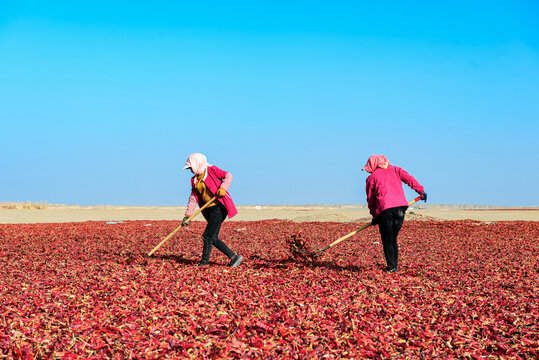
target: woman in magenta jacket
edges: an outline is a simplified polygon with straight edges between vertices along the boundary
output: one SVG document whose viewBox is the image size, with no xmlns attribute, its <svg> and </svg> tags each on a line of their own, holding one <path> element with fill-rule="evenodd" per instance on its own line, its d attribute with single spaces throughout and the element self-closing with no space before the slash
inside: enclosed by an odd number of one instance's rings
<svg viewBox="0 0 539 360">
<path fill-rule="evenodd" d="M 208 223 L 202 237 L 203 239 L 203 247 L 202 258 L 198 266 L 208 265 L 213 245 L 230 259 L 229 266 L 235 267 L 241 264 L 243 257 L 233 252 L 218 236 L 222 224 L 228 215 L 229 219 L 237 214 L 236 208 L 228 191 L 232 178 L 231 174 L 219 168 L 208 163 L 206 158 L 203 154 L 197 153 L 193 153 L 187 159 L 184 169 L 190 169 L 194 175 L 191 179 L 191 194 L 189 198 L 187 209 L 182 224 L 185 226 L 189 225 L 188 219 L 193 213 L 197 202 L 200 208 L 205 205 L 214 195 L 218 197 L 218 201 L 216 201 L 203 210 L 202 213 Z"/>
<path fill-rule="evenodd" d="M 366 185 L 367 201 L 370 212 L 373 217 L 372 224 L 374 225 L 378 224 L 382 240 L 384 253 L 386 260 L 387 266 L 385 270 L 389 272 L 397 272 L 398 264 L 398 250 L 397 237 L 403 223 L 408 203 L 406 199 L 402 185 L 402 181 L 422 196 L 422 200 L 427 201 L 427 195 L 424 191 L 424 187 L 418 183 L 416 179 L 399 167 L 391 165 L 385 156 L 379 155 L 373 155 L 369 157 L 366 165 L 363 169 L 371 174 L 366 181 Z"/>
</svg>

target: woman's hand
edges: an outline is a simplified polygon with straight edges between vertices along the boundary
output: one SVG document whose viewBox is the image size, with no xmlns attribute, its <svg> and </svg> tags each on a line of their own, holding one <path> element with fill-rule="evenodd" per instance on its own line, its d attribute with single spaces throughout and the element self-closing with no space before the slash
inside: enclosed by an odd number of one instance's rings
<svg viewBox="0 0 539 360">
<path fill-rule="evenodd" d="M 225 189 L 221 188 L 220 187 L 217 191 L 216 196 L 219 198 L 224 197 L 227 193 L 227 191 Z"/>
<path fill-rule="evenodd" d="M 425 202 L 427 201 L 427 193 L 424 192 L 420 195 L 422 196 L 421 199 L 422 200 Z"/>
<path fill-rule="evenodd" d="M 184 227 L 189 225 L 190 223 L 190 221 L 186 221 L 189 219 L 189 216 L 185 216 L 182 221 L 182 226 L 184 226 Z"/>
</svg>

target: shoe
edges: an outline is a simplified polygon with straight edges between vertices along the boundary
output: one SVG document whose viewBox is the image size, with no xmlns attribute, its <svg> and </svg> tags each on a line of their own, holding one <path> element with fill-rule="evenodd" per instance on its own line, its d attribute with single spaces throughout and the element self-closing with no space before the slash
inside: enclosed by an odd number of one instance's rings
<svg viewBox="0 0 539 360">
<path fill-rule="evenodd" d="M 235 267 L 239 266 L 242 263 L 243 257 L 244 256 L 238 255 L 237 254 L 232 257 L 230 262 L 229 265 L 231 267 Z"/>
<path fill-rule="evenodd" d="M 388 267 L 387 266 L 384 270 L 385 272 L 396 273 L 397 273 L 397 269 L 395 268 L 391 268 L 391 269 Z"/>
<path fill-rule="evenodd" d="M 197 264 L 197 266 L 209 266 L 209 262 L 199 262 L 201 263 Z"/>
</svg>

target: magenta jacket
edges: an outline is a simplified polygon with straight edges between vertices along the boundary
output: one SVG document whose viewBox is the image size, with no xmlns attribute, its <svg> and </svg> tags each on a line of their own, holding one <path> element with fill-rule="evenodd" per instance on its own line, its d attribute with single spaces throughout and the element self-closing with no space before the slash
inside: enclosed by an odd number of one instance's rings
<svg viewBox="0 0 539 360">
<path fill-rule="evenodd" d="M 408 202 L 406 199 L 402 185 L 403 182 L 410 186 L 415 191 L 421 195 L 424 191 L 424 187 L 417 182 L 417 180 L 400 167 L 389 165 L 387 169 L 378 168 L 366 179 L 366 185 L 367 201 L 370 213 L 373 217 L 377 217 L 384 210 L 391 208 L 403 206 L 408 206 Z"/>
<path fill-rule="evenodd" d="M 211 192 L 215 194 L 220 187 L 227 190 L 227 194 L 223 197 L 218 199 L 226 208 L 229 218 L 235 216 L 238 212 L 229 193 L 228 194 L 228 189 L 232 180 L 232 174 L 229 173 L 215 166 L 208 166 L 207 168 L 205 177 L 203 181 Z M 196 181 L 197 177 L 196 175 L 191 178 L 192 191 L 189 199 L 185 216 L 191 216 L 194 212 L 195 207 L 197 202 L 201 206 L 201 200 L 197 191 L 196 190 Z"/>
</svg>

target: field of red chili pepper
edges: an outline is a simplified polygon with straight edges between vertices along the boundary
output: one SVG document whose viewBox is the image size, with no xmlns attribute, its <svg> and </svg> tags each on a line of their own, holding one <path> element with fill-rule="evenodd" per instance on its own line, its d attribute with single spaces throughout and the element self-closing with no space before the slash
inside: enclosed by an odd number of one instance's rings
<svg viewBox="0 0 539 360">
<path fill-rule="evenodd" d="M 152 259 L 144 255 L 179 224 L 171 221 L 130 221 L 117 224 L 100 222 L 24 225 L 0 225 L 0 357 L 33 359 L 38 358 L 89 359 L 112 358 L 249 358 L 282 359 L 331 358 L 533 358 L 539 355 L 539 258 L 539 224 L 535 222 L 406 221 L 399 237 L 400 255 L 400 273 L 394 274 L 382 272 L 385 263 L 377 229 L 370 228 L 327 251 L 316 264 L 304 264 L 289 258 L 286 239 L 302 230 L 311 247 L 319 248 L 354 229 L 359 224 L 276 221 L 225 222 L 220 234 L 231 248 L 244 255 L 244 263 L 238 268 L 226 268 L 227 259 L 214 248 L 211 267 L 198 268 L 205 222 L 194 222 L 159 249 Z"/>
</svg>

